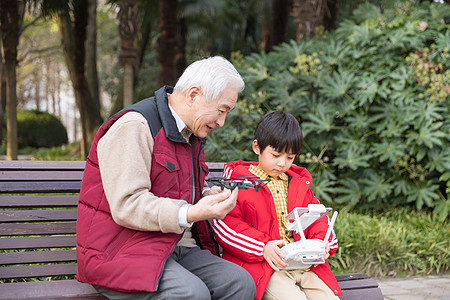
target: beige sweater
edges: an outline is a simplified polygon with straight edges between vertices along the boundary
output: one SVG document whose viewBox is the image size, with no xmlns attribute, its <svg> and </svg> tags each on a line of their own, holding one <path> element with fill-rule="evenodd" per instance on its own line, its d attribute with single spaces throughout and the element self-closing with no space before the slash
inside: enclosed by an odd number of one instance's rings
<svg viewBox="0 0 450 300">
<path fill-rule="evenodd" d="M 151 160 L 154 143 L 147 121 L 139 112 L 128 112 L 114 123 L 99 141 L 97 148 L 99 167 L 105 192 L 114 221 L 119 225 L 136 230 L 145 231 L 160 231 L 166 233 L 185 233 L 178 245 L 187 246 L 195 246 L 195 241 L 191 236 L 190 230 L 180 226 L 178 222 L 178 211 L 181 206 L 187 204 L 185 200 L 158 197 L 150 192 L 151 186 L 150 176 L 151 168 Z"/>
</svg>

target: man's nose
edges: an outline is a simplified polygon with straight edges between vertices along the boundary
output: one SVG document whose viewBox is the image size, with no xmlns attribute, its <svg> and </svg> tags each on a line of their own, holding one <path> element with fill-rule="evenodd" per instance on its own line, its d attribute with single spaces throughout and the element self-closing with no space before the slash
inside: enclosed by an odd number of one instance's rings
<svg viewBox="0 0 450 300">
<path fill-rule="evenodd" d="M 223 127 L 225 122 L 226 115 L 222 116 L 224 117 L 219 117 L 216 122 L 219 127 Z"/>
</svg>

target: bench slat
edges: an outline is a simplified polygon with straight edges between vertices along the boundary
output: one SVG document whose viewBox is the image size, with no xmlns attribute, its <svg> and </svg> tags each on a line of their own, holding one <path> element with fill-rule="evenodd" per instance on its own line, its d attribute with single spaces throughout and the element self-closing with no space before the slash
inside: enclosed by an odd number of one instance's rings
<svg viewBox="0 0 450 300">
<path fill-rule="evenodd" d="M 26 223 L 4 224 L 0 224 L 0 236 L 9 236 L 32 235 L 42 235 L 65 234 L 76 234 L 76 222 L 67 222 L 65 223 Z"/>
<path fill-rule="evenodd" d="M 27 181 L 1 182 L 0 180 L 0 194 L 17 193 L 78 193 L 81 187 L 81 181 Z"/>
<path fill-rule="evenodd" d="M 72 171 L 62 170 L 20 170 L 18 171 L 14 170 L 9 171 L 2 171 L 1 178 L 0 176 L 0 181 L 25 181 L 23 180 L 32 181 L 55 180 L 81 180 L 83 176 L 83 170 L 76 170 Z"/>
<path fill-rule="evenodd" d="M 4 238 L 0 239 L 0 250 L 26 249 L 33 249 L 56 248 L 70 248 L 76 246 L 76 235 L 70 236 L 50 236 L 28 237 L 20 237 Z"/>
<path fill-rule="evenodd" d="M 76 250 L 54 250 L 50 251 L 34 251 L 16 252 L 0 253 L 0 264 L 8 265 L 17 264 L 28 264 L 50 262 L 65 262 L 76 261 Z"/>
<path fill-rule="evenodd" d="M 28 208 L 51 207 L 53 208 L 58 207 L 76 207 L 78 203 L 78 194 L 76 195 L 42 195 L 8 196 L 0 196 L 0 208 Z"/>
<path fill-rule="evenodd" d="M 335 275 L 335 276 L 338 282 L 339 281 L 354 280 L 365 279 L 370 278 L 370 277 L 364 274 L 358 273 L 351 273 L 347 274 L 341 274 Z"/>
<path fill-rule="evenodd" d="M 76 274 L 77 264 L 75 263 L 69 263 L 65 264 L 39 265 L 17 266 L 10 266 L 1 268 L 0 279 L 5 279 L 28 278 L 38 277 L 61 276 L 70 276 Z"/>
<path fill-rule="evenodd" d="M 99 295 L 91 285 L 85 283 L 81 283 L 76 280 L 60 280 L 56 281 L 23 282 L 13 283 L 8 283 L 0 284 L 0 300 L 13 299 L 34 299 L 38 298 L 45 299 L 80 299 L 81 295 L 85 299 L 105 299 L 103 296 Z"/>
<path fill-rule="evenodd" d="M 8 161 L 4 160 L 0 162 L 0 175 L 2 170 L 18 170 L 16 169 L 25 170 L 32 170 L 36 169 L 49 170 L 55 169 L 70 170 L 84 170 L 86 162 L 84 161 L 13 161 L 15 160 Z"/>
<path fill-rule="evenodd" d="M 77 215 L 77 209 L 60 209 L 56 210 L 52 209 L 50 210 L 18 210 L 0 211 L 0 223 L 11 222 L 28 222 L 61 221 L 76 221 Z"/>
<path fill-rule="evenodd" d="M 375 280 L 371 278 L 366 278 L 368 279 L 350 280 L 342 281 L 338 281 L 340 286 L 342 290 L 349 290 L 365 288 L 377 288 L 378 284 Z"/>
<path fill-rule="evenodd" d="M 339 296 L 340 300 L 383 300 L 384 298 L 380 289 L 378 288 L 367 288 L 367 289 L 345 290 L 343 291 L 343 295 Z"/>
</svg>

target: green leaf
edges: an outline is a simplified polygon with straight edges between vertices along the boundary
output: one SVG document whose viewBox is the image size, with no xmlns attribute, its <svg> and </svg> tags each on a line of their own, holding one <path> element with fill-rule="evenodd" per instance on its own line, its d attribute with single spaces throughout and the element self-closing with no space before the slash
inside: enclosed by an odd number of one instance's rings
<svg viewBox="0 0 450 300">
<path fill-rule="evenodd" d="M 441 150 L 434 148 L 428 152 L 428 156 L 429 160 L 426 165 L 426 168 L 431 171 L 437 170 L 438 171 L 442 173 L 448 170 L 450 170 L 450 148 L 446 148 Z"/>
<path fill-rule="evenodd" d="M 321 93 L 328 97 L 334 98 L 342 96 L 348 92 L 348 91 L 356 81 L 354 74 L 344 72 L 340 73 L 334 71 L 331 77 L 328 76 L 324 78 L 322 82 L 319 83 Z"/>
<path fill-rule="evenodd" d="M 353 179 L 349 178 L 347 178 L 340 180 L 339 184 L 342 186 L 334 188 L 335 192 L 339 194 L 339 196 L 335 199 L 337 203 L 346 203 L 350 207 L 354 207 L 359 201 L 362 195 L 361 189 L 357 181 Z"/>
<path fill-rule="evenodd" d="M 447 200 L 442 200 L 436 202 L 435 205 L 434 212 L 437 216 L 438 214 L 438 220 L 442 222 L 444 222 L 450 215 L 450 202 L 447 198 Z"/>
<path fill-rule="evenodd" d="M 372 155 L 363 153 L 367 153 L 364 148 L 360 148 L 351 146 L 346 151 L 342 151 L 338 152 L 334 160 L 333 159 L 333 164 L 337 166 L 342 169 L 345 168 L 349 168 L 353 170 L 362 167 L 362 168 L 369 167 L 369 161 L 372 157 Z"/>
<path fill-rule="evenodd" d="M 411 130 L 407 135 L 410 142 L 417 142 L 418 146 L 423 144 L 432 149 L 434 145 L 442 146 L 443 140 L 442 138 L 446 137 L 445 133 L 439 130 L 443 123 L 444 122 L 434 122 L 436 123 L 429 122 L 425 122 L 419 130 L 419 132 Z"/>
<path fill-rule="evenodd" d="M 388 160 L 392 162 L 398 161 L 397 160 L 397 158 L 403 155 L 406 148 L 406 144 L 405 146 L 401 141 L 394 141 L 390 142 L 386 139 L 384 139 L 382 143 L 373 144 L 372 153 L 376 156 L 378 156 L 381 162 Z"/>
<path fill-rule="evenodd" d="M 321 178 L 320 181 L 315 180 L 317 181 L 316 182 L 312 188 L 315 195 L 317 199 L 322 202 L 322 200 L 323 200 L 328 203 L 332 203 L 332 195 L 334 192 L 334 187 L 336 183 L 336 181 L 330 179 L 325 177 L 326 178 Z"/>
<path fill-rule="evenodd" d="M 365 186 L 363 189 L 363 193 L 367 196 L 369 201 L 373 201 L 379 198 L 384 198 L 388 196 L 392 191 L 393 185 L 389 183 L 385 180 L 384 176 L 380 174 L 376 174 L 375 172 L 368 172 L 368 179 L 362 179 L 361 181 Z"/>
<path fill-rule="evenodd" d="M 423 206 L 423 204 L 425 204 L 429 207 L 433 207 L 434 205 L 433 200 L 435 200 L 439 199 L 439 195 L 438 195 L 437 191 L 440 187 L 437 185 L 433 185 L 430 183 L 422 182 L 421 185 L 414 185 L 410 193 L 407 198 L 408 203 L 409 202 L 415 202 L 416 204 L 416 208 L 420 210 Z"/>
</svg>

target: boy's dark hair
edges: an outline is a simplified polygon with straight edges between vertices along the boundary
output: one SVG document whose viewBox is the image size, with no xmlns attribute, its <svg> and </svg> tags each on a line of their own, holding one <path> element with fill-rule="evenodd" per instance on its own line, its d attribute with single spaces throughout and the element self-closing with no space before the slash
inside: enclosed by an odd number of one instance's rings
<svg viewBox="0 0 450 300">
<path fill-rule="evenodd" d="M 256 139 L 261 152 L 268 146 L 273 147 L 278 152 L 284 152 L 291 153 L 296 155 L 300 153 L 302 146 L 303 138 L 301 129 L 299 123 L 293 115 L 289 113 L 281 111 L 272 111 L 263 116 L 256 127 L 254 133 L 254 139 Z"/>
</svg>

